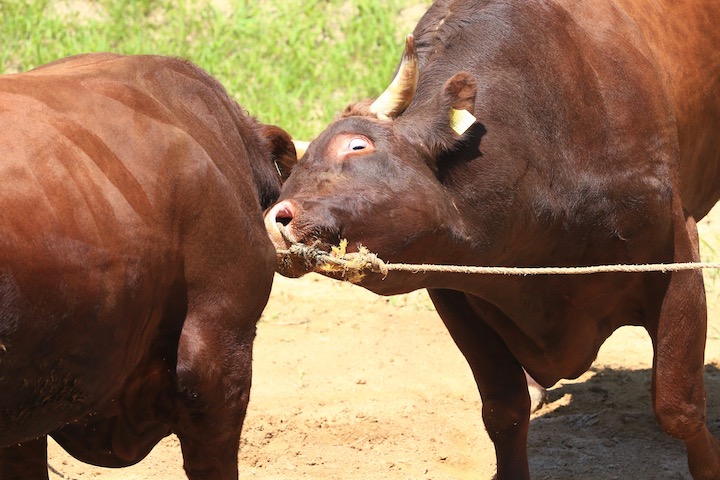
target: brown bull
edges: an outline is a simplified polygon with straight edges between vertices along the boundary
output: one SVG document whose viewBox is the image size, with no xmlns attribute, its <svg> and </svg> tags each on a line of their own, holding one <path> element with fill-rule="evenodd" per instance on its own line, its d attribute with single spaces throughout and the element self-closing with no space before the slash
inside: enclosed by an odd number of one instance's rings
<svg viewBox="0 0 720 480">
<path fill-rule="evenodd" d="M 696 222 L 710 210 L 720 195 L 720 0 L 625 0 L 580 2 L 573 0 L 441 0 L 433 4 L 410 36 L 403 62 L 390 88 L 375 101 L 355 104 L 313 141 L 283 187 L 281 201 L 266 213 L 266 224 L 279 249 L 294 241 L 328 248 L 345 237 L 354 248 L 361 244 L 389 262 L 503 266 L 570 266 L 698 261 Z M 652 406 L 662 430 L 686 443 L 690 471 L 695 479 L 720 479 L 720 445 L 707 429 L 703 374 L 706 309 L 701 271 L 673 273 L 601 274 L 580 277 L 560 276 L 508 277 L 437 273 L 367 274 L 360 285 L 385 296 L 427 287 L 443 321 L 471 366 L 483 401 L 483 420 L 496 448 L 498 479 L 528 479 L 527 443 L 529 401 L 523 367 L 544 386 L 582 374 L 592 363 L 603 341 L 621 325 L 643 325 L 654 344 Z M 297 276 L 313 268 L 297 257 L 279 264 L 282 273 Z"/>
<path fill-rule="evenodd" d="M 98 54 L 72 57 L 26 73 L 0 76 L 0 429 L 0 479 L 47 479 L 46 444 L 48 433 L 76 458 L 100 466 L 121 467 L 141 461 L 161 438 L 175 431 L 182 445 L 185 469 L 190 479 L 236 479 L 239 437 L 249 397 L 252 347 L 256 323 L 269 297 L 276 257 L 262 223 L 262 209 L 277 198 L 281 184 L 276 164 L 296 155 L 289 138 L 280 128 L 261 125 L 242 111 L 217 81 L 190 63 L 165 57 Z"/>
</svg>

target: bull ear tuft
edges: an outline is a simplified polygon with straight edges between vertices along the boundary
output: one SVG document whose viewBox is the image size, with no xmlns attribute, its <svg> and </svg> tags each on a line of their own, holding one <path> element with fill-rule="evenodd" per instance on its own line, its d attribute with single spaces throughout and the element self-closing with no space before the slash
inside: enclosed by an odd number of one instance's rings
<svg viewBox="0 0 720 480">
<path fill-rule="evenodd" d="M 288 178 L 292 169 L 297 162 L 298 158 L 294 144 L 289 134 L 281 128 L 273 125 L 265 125 L 263 128 L 263 135 L 269 147 L 271 157 L 283 183 Z"/>
</svg>

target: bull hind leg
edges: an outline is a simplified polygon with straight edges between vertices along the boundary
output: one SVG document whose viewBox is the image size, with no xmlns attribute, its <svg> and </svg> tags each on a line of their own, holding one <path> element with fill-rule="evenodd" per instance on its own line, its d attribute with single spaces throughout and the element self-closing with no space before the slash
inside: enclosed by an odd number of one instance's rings
<svg viewBox="0 0 720 480">
<path fill-rule="evenodd" d="M 523 369 L 507 348 L 502 340 L 471 307 L 463 293 L 449 290 L 429 290 L 430 296 L 453 339 L 467 360 L 472 371 L 482 399 L 482 415 L 487 432 L 495 447 L 497 462 L 497 480 L 510 479 L 518 480 L 530 478 L 527 451 L 527 443 L 531 402 Z"/>
<path fill-rule="evenodd" d="M 45 436 L 23 443 L 0 448 L 0 480 L 48 480 L 47 451 L 47 437 Z"/>
<path fill-rule="evenodd" d="M 695 480 L 720 479 L 720 443 L 709 431 L 706 424 L 706 412 L 704 374 L 704 355 L 707 321 L 707 314 L 702 274 L 700 270 L 673 273 L 669 281 L 656 328 L 649 328 L 655 352 L 653 366 L 653 408 L 660 427 L 667 433 L 683 441 L 686 447 L 690 472 Z M 674 217 L 674 259 L 678 262 L 699 261 L 697 229 L 693 218 L 679 214 Z"/>
</svg>

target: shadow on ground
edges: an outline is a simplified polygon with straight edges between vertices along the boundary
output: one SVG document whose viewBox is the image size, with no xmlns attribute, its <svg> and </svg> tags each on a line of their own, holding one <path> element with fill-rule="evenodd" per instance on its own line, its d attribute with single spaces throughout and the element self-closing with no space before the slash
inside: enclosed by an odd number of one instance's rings
<svg viewBox="0 0 720 480">
<path fill-rule="evenodd" d="M 531 419 L 529 446 L 530 467 L 533 478 L 538 479 L 660 479 L 691 479 L 687 468 L 685 450 L 681 442 L 666 435 L 659 429 L 652 411 L 650 394 L 651 374 L 650 369 L 630 370 L 604 368 L 593 369 L 576 382 L 563 384 L 549 391 L 549 404 Z M 720 438 L 720 370 L 717 365 L 707 365 L 705 374 L 708 404 L 708 425 L 713 433 Z"/>
</svg>

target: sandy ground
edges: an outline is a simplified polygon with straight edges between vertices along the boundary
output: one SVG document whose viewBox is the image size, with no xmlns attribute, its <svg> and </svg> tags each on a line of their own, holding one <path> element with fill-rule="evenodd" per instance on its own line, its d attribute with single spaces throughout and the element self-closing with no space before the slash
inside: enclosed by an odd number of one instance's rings
<svg viewBox="0 0 720 480">
<path fill-rule="evenodd" d="M 254 364 L 254 384 L 239 457 L 241 479 L 360 479 L 371 480 L 412 479 L 490 479 L 494 473 L 494 451 L 481 423 L 480 402 L 468 367 L 443 326 L 424 291 L 391 298 L 378 297 L 358 287 L 312 275 L 296 280 L 277 277 L 272 297 L 258 328 Z M 534 479 L 689 479 L 683 446 L 660 432 L 651 413 L 649 396 L 651 351 L 650 341 L 642 329 L 626 326 L 608 339 L 591 370 L 577 380 L 560 383 L 549 391 L 550 403 L 532 417 L 529 443 L 531 471 Z M 51 479 L 139 479 L 158 480 L 184 478 L 178 440 L 172 435 L 156 447 L 149 457 L 136 466 L 118 470 L 91 467 L 75 461 L 53 443 L 50 450 Z M 711 314 L 706 360 L 710 426 L 716 435 L 720 434 L 720 320 L 718 316 L 718 289 L 712 277 L 718 272 L 707 271 Z M 702 226 L 703 243 L 715 245 L 720 215 L 714 213 Z"/>
</svg>

